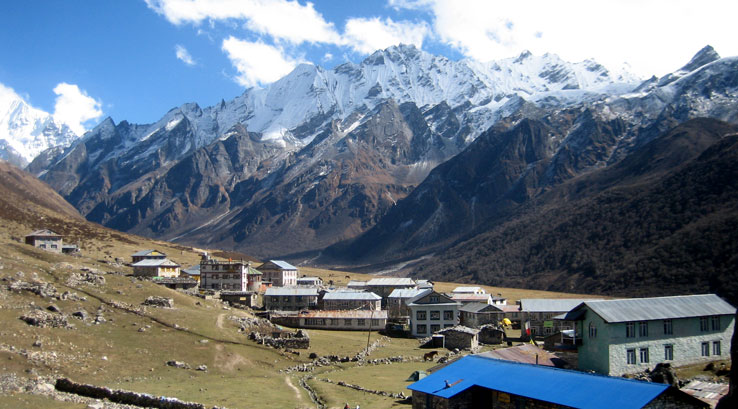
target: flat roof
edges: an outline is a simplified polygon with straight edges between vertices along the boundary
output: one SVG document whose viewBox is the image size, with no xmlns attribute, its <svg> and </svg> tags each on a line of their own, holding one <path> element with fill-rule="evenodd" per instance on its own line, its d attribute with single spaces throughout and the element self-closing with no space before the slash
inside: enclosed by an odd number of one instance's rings
<svg viewBox="0 0 738 409">
<path fill-rule="evenodd" d="M 274 315 L 285 316 L 297 316 L 305 318 L 349 318 L 372 319 L 387 319 L 388 315 L 386 310 L 308 310 L 310 311 L 305 311 L 290 313 L 277 313 Z"/>
<path fill-rule="evenodd" d="M 305 288 L 283 287 L 270 287 L 266 289 L 265 296 L 317 296 L 318 294 L 317 289 L 313 288 Z"/>
<path fill-rule="evenodd" d="M 543 366 L 517 363 L 473 355 L 468 355 L 444 367 L 424 378 L 408 386 L 408 389 L 448 399 L 474 386 L 478 386 L 489 389 L 574 408 L 593 409 L 635 409 L 642 408 L 669 388 L 669 385 L 592 374 Z"/>
<path fill-rule="evenodd" d="M 371 292 L 357 291 L 339 291 L 335 292 L 331 292 L 327 293 L 323 296 L 323 300 L 365 300 L 372 301 L 381 300 L 380 296 L 376 294 Z"/>
</svg>

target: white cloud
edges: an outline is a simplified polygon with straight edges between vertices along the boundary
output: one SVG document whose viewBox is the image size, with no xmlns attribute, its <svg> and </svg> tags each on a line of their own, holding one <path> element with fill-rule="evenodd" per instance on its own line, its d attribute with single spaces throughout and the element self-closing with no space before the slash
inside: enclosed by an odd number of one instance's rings
<svg viewBox="0 0 738 409">
<path fill-rule="evenodd" d="M 404 21 L 396 22 L 387 17 L 383 20 L 377 17 L 372 18 L 354 18 L 347 20 L 345 29 L 344 38 L 345 43 L 358 52 L 367 54 L 390 46 L 402 43 L 415 45 L 419 48 L 422 48 L 423 40 L 430 33 L 430 28 L 425 22 L 415 23 Z"/>
<path fill-rule="evenodd" d="M 231 36 L 222 42 L 222 48 L 227 54 L 232 63 L 239 73 L 235 80 L 241 85 L 248 87 L 274 82 L 289 73 L 300 62 L 285 55 L 282 49 L 264 43 L 259 41 L 255 42 L 244 41 Z"/>
<path fill-rule="evenodd" d="M 188 51 L 184 46 L 177 44 L 175 47 L 176 57 L 187 65 L 192 66 L 194 66 L 196 63 Z"/>
<path fill-rule="evenodd" d="M 200 24 L 204 20 L 226 20 L 230 19 L 245 20 L 245 24 L 248 29 L 260 34 L 268 35 L 278 40 L 296 44 L 305 42 L 316 43 L 340 43 L 340 37 L 336 31 L 333 24 L 326 21 L 321 14 L 316 11 L 312 3 L 301 4 L 296 1 L 280 0 L 146 0 L 147 5 L 175 25 L 186 23 Z"/>
<path fill-rule="evenodd" d="M 68 125 L 76 134 L 81 135 L 86 131 L 85 122 L 96 119 L 102 116 L 101 103 L 88 95 L 76 85 L 62 82 L 57 85 L 53 90 L 57 96 L 53 115 L 55 119 Z"/>
<path fill-rule="evenodd" d="M 433 17 L 432 26 L 437 39 L 461 52 L 465 56 L 483 61 L 511 57 L 526 49 L 536 54 L 551 52 L 573 62 L 591 58 L 610 67 L 616 67 L 627 61 L 635 72 L 643 76 L 663 75 L 684 65 L 693 54 L 707 44 L 713 45 L 719 53 L 735 52 L 734 38 L 738 37 L 738 30 L 732 20 L 738 13 L 738 2 L 727 2 L 719 0 L 706 0 L 699 2 L 684 0 L 624 0 L 608 3 L 595 3 L 583 0 L 570 0 L 563 2 L 536 0 L 521 2 L 482 0 L 466 0 L 462 8 L 457 0 L 389 0 L 390 7 L 428 11 Z"/>
</svg>

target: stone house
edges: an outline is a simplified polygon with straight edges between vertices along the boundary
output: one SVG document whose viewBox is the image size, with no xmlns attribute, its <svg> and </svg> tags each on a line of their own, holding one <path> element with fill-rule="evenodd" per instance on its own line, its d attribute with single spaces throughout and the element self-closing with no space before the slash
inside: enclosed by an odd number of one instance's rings
<svg viewBox="0 0 738 409">
<path fill-rule="evenodd" d="M 200 280 L 199 284 L 201 289 L 213 290 L 242 292 L 247 291 L 256 292 L 261 291 L 262 285 L 262 273 L 252 267 L 250 261 L 217 260 L 204 253 L 200 262 Z"/>
<path fill-rule="evenodd" d="M 442 335 L 444 338 L 444 347 L 448 349 L 473 350 L 479 346 L 479 330 L 459 325 L 450 327 L 441 330 L 437 332 L 438 335 Z"/>
<path fill-rule="evenodd" d="M 498 345 L 502 343 L 505 338 L 505 331 L 499 326 L 495 324 L 489 324 L 479 327 L 479 343 L 490 345 Z"/>
<path fill-rule="evenodd" d="M 269 260 L 256 268 L 263 274 L 262 279 L 265 282 L 271 283 L 271 286 L 278 287 L 285 287 L 296 286 L 297 284 L 298 268 L 282 260 Z"/>
<path fill-rule="evenodd" d="M 460 321 L 461 325 L 473 328 L 479 328 L 484 325 L 489 324 L 496 324 L 502 321 L 505 316 L 505 312 L 498 306 L 482 303 L 468 303 L 459 308 Z"/>
<path fill-rule="evenodd" d="M 364 310 L 348 311 L 342 310 L 338 311 L 334 310 L 312 310 L 290 313 L 286 313 L 282 312 L 272 315 L 271 320 L 273 323 L 294 328 L 321 329 L 332 330 L 346 330 L 377 331 L 385 328 L 387 321 L 387 312 L 383 310 Z"/>
<path fill-rule="evenodd" d="M 402 288 L 404 289 L 394 289 L 389 295 L 387 301 L 387 310 L 390 319 L 409 319 L 410 315 L 410 310 L 407 304 L 410 300 L 422 292 L 428 290 L 432 290 L 432 288 L 428 289 Z"/>
<path fill-rule="evenodd" d="M 200 279 L 200 265 L 198 264 L 185 269 L 180 269 L 180 276 L 189 278 L 196 281 L 199 285 Z"/>
<path fill-rule="evenodd" d="M 431 409 L 436 408 L 451 409 L 491 407 L 505 409 L 528 408 L 538 409 L 549 408 L 646 409 L 679 408 L 708 408 L 707 404 L 667 384 L 645 382 L 622 378 L 597 375 L 540 365 L 533 365 L 490 358 L 477 355 L 468 355 L 453 362 L 408 386 L 412 393 L 412 409 Z"/>
<path fill-rule="evenodd" d="M 459 324 L 458 310 L 461 304 L 452 300 L 447 296 L 432 290 L 425 290 L 413 298 L 407 304 L 410 311 L 410 323 L 411 335 L 415 337 L 426 337 L 444 328 L 452 327 Z"/>
<path fill-rule="evenodd" d="M 155 260 L 162 260 L 166 258 L 166 254 L 162 252 L 151 249 L 147 249 L 149 250 L 144 250 L 136 252 L 137 253 L 132 254 L 132 263 L 134 264 L 143 260 L 148 260 L 146 259 Z"/>
<path fill-rule="evenodd" d="M 730 359 L 731 338 L 734 330 L 736 309 L 715 294 L 592 301 L 583 302 L 561 318 L 576 322 L 576 332 L 581 343 L 578 347 L 578 365 L 580 369 L 617 376 L 651 369 L 658 363 L 669 363 L 674 366 Z"/>
<path fill-rule="evenodd" d="M 133 268 L 133 275 L 140 277 L 154 277 L 175 278 L 179 277 L 180 271 L 180 266 L 169 259 L 163 258 L 165 259 L 144 259 L 131 265 Z"/>
<path fill-rule="evenodd" d="M 314 288 L 302 288 L 268 287 L 263 298 L 264 307 L 268 310 L 272 310 L 289 311 L 307 309 L 316 309 L 318 302 L 318 291 Z"/>
<path fill-rule="evenodd" d="M 31 245 L 37 248 L 51 252 L 62 253 L 63 244 L 63 240 L 62 236 L 48 229 L 43 229 L 41 230 L 37 230 L 25 236 L 25 244 Z"/>
<path fill-rule="evenodd" d="M 251 308 L 255 308 L 259 307 L 258 302 L 258 293 L 251 291 L 224 291 L 220 293 L 220 300 L 228 302 L 231 304 L 237 304 L 246 306 Z"/>
<path fill-rule="evenodd" d="M 322 299 L 322 310 L 381 310 L 381 297 L 371 292 L 342 291 L 326 292 Z"/>
</svg>

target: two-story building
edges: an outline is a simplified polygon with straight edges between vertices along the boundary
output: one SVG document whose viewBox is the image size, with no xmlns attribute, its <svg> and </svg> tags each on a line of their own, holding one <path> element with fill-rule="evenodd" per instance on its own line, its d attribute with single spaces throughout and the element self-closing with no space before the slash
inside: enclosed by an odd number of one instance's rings
<svg viewBox="0 0 738 409">
<path fill-rule="evenodd" d="M 343 291 L 326 292 L 322 298 L 323 310 L 372 310 L 379 311 L 381 308 L 381 297 L 371 292 Z"/>
<path fill-rule="evenodd" d="M 263 274 L 262 279 L 264 282 L 268 282 L 275 287 L 285 287 L 296 286 L 297 284 L 298 268 L 282 260 L 269 260 L 256 268 Z"/>
<path fill-rule="evenodd" d="M 529 329 L 530 337 L 541 337 L 561 332 L 567 330 L 573 329 L 575 323 L 565 320 L 554 320 L 554 317 L 564 314 L 585 301 L 592 301 L 589 299 L 521 299 L 519 306 L 521 321 L 521 330 Z"/>
<path fill-rule="evenodd" d="M 408 288 L 396 289 L 390 293 L 388 297 L 387 306 L 388 315 L 390 319 L 404 319 L 409 320 L 410 314 L 410 310 L 407 304 L 412 298 L 425 291 L 431 291 L 433 287 L 425 289 L 415 288 Z"/>
<path fill-rule="evenodd" d="M 426 337 L 442 329 L 454 326 L 459 324 L 459 309 L 461 304 L 450 299 L 450 297 L 432 290 L 426 290 L 410 300 L 407 304 L 411 314 L 410 319 L 411 335 L 417 337 Z"/>
<path fill-rule="evenodd" d="M 366 290 L 374 293 L 382 297 L 382 307 L 387 307 L 388 296 L 396 289 L 401 289 L 416 288 L 416 282 L 410 278 L 390 277 L 382 277 L 380 278 L 376 278 L 369 280 L 366 284 Z"/>
<path fill-rule="evenodd" d="M 658 363 L 663 362 L 675 365 L 682 365 L 726 359 L 730 359 L 730 348 L 734 325 L 735 308 L 714 294 L 593 301 L 585 301 L 561 318 L 576 321 L 576 331 L 581 340 L 578 350 L 579 369 L 612 375 L 620 375 L 639 372 L 652 368 Z"/>
<path fill-rule="evenodd" d="M 318 290 L 315 288 L 300 288 L 294 287 L 290 288 L 282 287 L 268 287 L 263 298 L 264 307 L 268 310 L 290 311 L 306 309 L 316 309 L 318 302 Z"/>
<path fill-rule="evenodd" d="M 157 250 L 151 249 L 142 250 L 132 254 L 132 265 L 143 260 L 162 260 L 166 258 L 166 254 Z"/>
<path fill-rule="evenodd" d="M 319 287 L 323 286 L 323 280 L 319 277 L 311 276 L 313 277 L 306 276 L 304 277 L 297 278 L 296 283 L 297 286 L 308 287 Z"/>
<path fill-rule="evenodd" d="M 235 291 L 239 292 L 250 291 L 255 292 L 260 291 L 262 280 L 262 273 L 252 267 L 250 261 L 217 260 L 203 253 L 200 263 L 200 288 L 204 289 L 226 291 Z"/>
</svg>

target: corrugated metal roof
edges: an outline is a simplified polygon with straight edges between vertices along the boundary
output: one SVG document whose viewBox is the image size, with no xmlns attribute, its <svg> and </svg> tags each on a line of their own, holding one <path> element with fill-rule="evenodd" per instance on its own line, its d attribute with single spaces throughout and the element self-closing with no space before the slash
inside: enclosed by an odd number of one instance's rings
<svg viewBox="0 0 738 409">
<path fill-rule="evenodd" d="M 366 286 L 416 286 L 415 282 L 410 278 L 388 277 L 383 277 L 381 278 L 377 278 L 371 279 L 367 282 Z"/>
<path fill-rule="evenodd" d="M 152 254 L 153 253 L 157 253 L 154 255 L 161 256 L 165 256 L 165 254 L 156 250 L 152 249 L 148 249 L 146 250 L 142 250 L 135 253 L 131 256 L 138 257 L 147 256 Z"/>
<path fill-rule="evenodd" d="M 489 294 L 484 294 L 462 293 L 451 294 L 451 299 L 458 301 L 473 301 L 488 302 L 492 299 Z"/>
<path fill-rule="evenodd" d="M 130 266 L 137 267 L 179 267 L 179 265 L 175 263 L 168 259 L 164 258 L 165 259 L 145 259 L 135 263 Z"/>
<path fill-rule="evenodd" d="M 736 309 L 715 294 L 704 294 L 702 295 L 694 295 L 663 297 L 625 299 L 613 300 L 588 301 L 584 304 L 591 310 L 608 322 L 643 321 L 717 315 L 732 315 L 736 314 Z"/>
<path fill-rule="evenodd" d="M 270 287 L 266 289 L 265 296 L 317 296 L 318 294 L 317 289 L 313 288 L 304 288 L 282 287 Z"/>
<path fill-rule="evenodd" d="M 425 289 L 403 288 L 399 288 L 393 290 L 387 298 L 399 298 L 408 299 L 416 296 L 422 292 L 428 290 L 432 289 Z"/>
<path fill-rule="evenodd" d="M 50 230 L 46 229 L 40 229 L 42 230 L 37 230 L 25 236 L 26 237 L 60 237 L 62 236 Z"/>
<path fill-rule="evenodd" d="M 287 316 L 298 316 L 308 318 L 351 318 L 374 319 L 386 319 L 388 315 L 386 310 L 309 310 L 307 311 L 301 311 L 298 313 L 277 313 L 274 315 Z"/>
<path fill-rule="evenodd" d="M 285 261 L 279 260 L 270 260 L 268 261 L 272 263 L 283 269 L 288 270 L 296 270 L 297 268 L 290 264 Z"/>
<path fill-rule="evenodd" d="M 366 286 L 366 281 L 365 281 L 352 280 L 348 282 L 347 287 L 362 287 L 362 288 Z"/>
<path fill-rule="evenodd" d="M 319 277 L 301 277 L 296 279 L 298 280 L 296 281 L 309 281 L 307 282 L 314 281 L 321 281 L 323 280 Z"/>
<path fill-rule="evenodd" d="M 343 291 L 339 292 L 332 292 L 324 294 L 323 300 L 381 300 L 381 297 L 371 292 L 354 292 Z"/>
<path fill-rule="evenodd" d="M 497 306 L 489 304 L 476 302 L 472 302 L 465 305 L 459 308 L 459 311 L 475 313 L 481 312 L 485 310 L 493 312 L 502 312 L 501 306 Z"/>
<path fill-rule="evenodd" d="M 729 393 L 729 384 L 721 384 L 697 380 L 693 380 L 688 384 L 681 388 L 680 390 L 698 399 L 707 403 L 714 408 L 720 399 Z"/>
<path fill-rule="evenodd" d="M 475 286 L 459 286 L 461 287 L 457 287 L 451 292 L 456 293 L 473 293 L 480 292 L 485 293 L 485 292 L 481 287 Z"/>
<path fill-rule="evenodd" d="M 567 312 L 586 301 L 596 301 L 601 299 L 520 299 L 520 310 L 527 312 Z"/>
<path fill-rule="evenodd" d="M 574 408 L 590 409 L 640 409 L 671 387 L 665 384 L 647 382 L 590 374 L 538 365 L 523 364 L 471 355 L 460 359 L 420 380 L 408 386 L 408 389 L 449 399 L 473 386 L 477 386 Z"/>
</svg>

